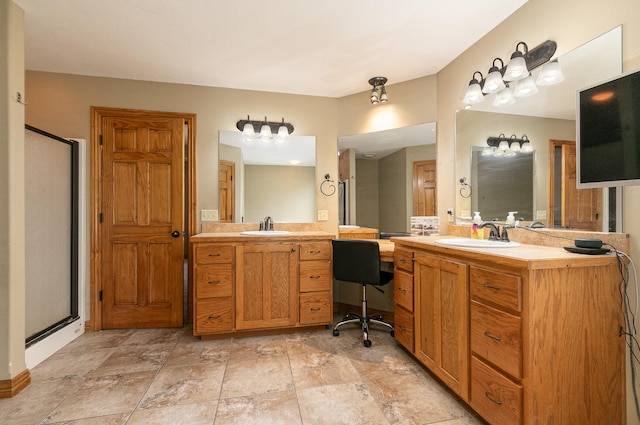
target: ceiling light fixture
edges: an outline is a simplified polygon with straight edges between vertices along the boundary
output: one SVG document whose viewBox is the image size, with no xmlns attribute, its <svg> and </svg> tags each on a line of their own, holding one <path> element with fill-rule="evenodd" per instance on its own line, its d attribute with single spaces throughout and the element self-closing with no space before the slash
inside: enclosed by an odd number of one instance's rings
<svg viewBox="0 0 640 425">
<path fill-rule="evenodd" d="M 530 50 L 525 42 L 518 42 L 509 62 L 506 67 L 501 58 L 494 58 L 485 80 L 481 72 L 475 71 L 462 99 L 466 106 L 482 102 L 485 96 L 495 93 L 493 106 L 502 106 L 509 105 L 515 102 L 514 97 L 524 97 L 535 94 L 538 90 L 536 84 L 543 85 L 556 84 L 564 80 L 560 66 L 557 59 L 549 63 L 557 47 L 556 42 L 548 40 Z M 535 82 L 532 76 L 531 71 L 545 64 Z M 476 75 L 480 76 L 479 80 Z"/>
<path fill-rule="evenodd" d="M 236 122 L 236 128 L 243 132 L 244 139 L 248 142 L 254 141 L 256 133 L 260 135 L 260 140 L 264 142 L 268 142 L 272 140 L 275 134 L 278 142 L 284 141 L 294 130 L 293 125 L 285 122 L 283 117 L 281 122 L 268 121 L 266 115 L 264 121 L 259 121 L 251 120 L 248 115 L 246 120 L 243 119 Z"/>
<path fill-rule="evenodd" d="M 388 78 L 379 76 L 377 77 L 373 77 L 369 79 L 368 83 L 373 86 L 370 97 L 371 104 L 376 104 L 380 102 L 384 103 L 388 102 L 388 99 L 385 86 Z M 377 92 L 379 88 L 380 93 Z"/>
</svg>

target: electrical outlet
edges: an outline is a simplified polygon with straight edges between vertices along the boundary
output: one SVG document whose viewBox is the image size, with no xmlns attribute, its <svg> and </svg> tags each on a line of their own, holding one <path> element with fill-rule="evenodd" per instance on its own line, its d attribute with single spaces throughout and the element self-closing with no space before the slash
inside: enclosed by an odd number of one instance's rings
<svg viewBox="0 0 640 425">
<path fill-rule="evenodd" d="M 448 208 L 450 209 L 447 209 L 448 222 L 454 222 L 454 210 L 452 208 Z"/>
<path fill-rule="evenodd" d="M 320 221 L 328 221 L 328 210 L 318 210 L 317 213 L 317 220 Z"/>
<path fill-rule="evenodd" d="M 537 211 L 536 212 L 536 220 L 543 220 L 547 219 L 547 211 L 545 210 L 539 210 Z"/>
<path fill-rule="evenodd" d="M 219 221 L 219 211 L 217 210 L 201 210 L 201 221 L 204 222 L 215 222 Z"/>
</svg>

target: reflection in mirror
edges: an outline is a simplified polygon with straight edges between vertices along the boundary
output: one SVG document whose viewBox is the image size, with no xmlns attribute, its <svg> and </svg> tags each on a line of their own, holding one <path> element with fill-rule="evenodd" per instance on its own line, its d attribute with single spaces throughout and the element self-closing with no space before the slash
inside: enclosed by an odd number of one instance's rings
<svg viewBox="0 0 640 425">
<path fill-rule="evenodd" d="M 254 223 L 263 220 L 265 216 L 271 216 L 275 222 L 315 222 L 315 137 L 292 135 L 284 141 L 265 143 L 258 140 L 247 142 L 239 131 L 219 131 L 220 209 L 220 222 L 241 223 L 241 222 Z"/>
<path fill-rule="evenodd" d="M 456 183 L 463 177 L 472 189 L 472 196 L 466 198 L 457 192 L 463 187 L 458 183 L 456 189 L 456 215 L 469 218 L 478 202 L 476 198 L 478 181 L 472 178 L 471 146 L 485 146 L 488 137 L 503 134 L 527 135 L 535 150 L 533 165 L 532 220 L 543 222 L 549 226 L 568 227 L 590 230 L 594 226 L 570 218 L 570 211 L 559 208 L 567 202 L 567 193 L 559 193 L 549 184 L 562 185 L 562 178 L 553 179 L 550 169 L 549 151 L 554 152 L 552 143 L 560 141 L 576 145 L 575 119 L 576 90 L 620 74 L 622 68 L 621 27 L 617 27 L 558 58 L 566 80 L 556 85 L 539 87 L 539 92 L 532 96 L 518 99 L 515 104 L 501 108 L 492 106 L 491 99 L 456 113 Z M 503 221 L 509 211 L 520 211 L 503 205 L 502 210 L 488 215 L 479 209 L 483 218 L 488 219 L 496 217 Z M 505 180 L 497 180 L 492 182 L 496 192 L 505 184 Z M 602 205 L 608 205 L 608 192 L 603 193 Z M 597 216 L 608 217 L 610 211 L 606 210 Z M 539 69 L 533 72 L 535 78 Z M 558 214 L 563 218 L 558 221 Z M 608 223 L 606 219 L 601 222 Z"/>
<path fill-rule="evenodd" d="M 482 212 L 483 220 L 504 220 L 506 216 L 505 211 L 514 212 L 516 219 L 533 221 L 534 212 L 533 202 L 534 182 L 534 153 L 524 153 L 520 152 L 513 156 L 497 156 L 483 155 L 484 148 L 473 146 L 471 154 L 471 180 L 477 182 L 472 192 L 472 210 Z M 502 181 L 502 185 L 496 186 L 494 181 Z"/>
<path fill-rule="evenodd" d="M 435 177 L 436 141 L 436 123 L 427 123 L 418 125 L 370 133 L 348 136 L 343 136 L 338 139 L 338 147 L 340 155 L 339 175 L 340 179 L 340 224 L 373 228 L 385 233 L 410 232 L 410 216 L 415 215 L 435 215 L 436 184 Z"/>
</svg>

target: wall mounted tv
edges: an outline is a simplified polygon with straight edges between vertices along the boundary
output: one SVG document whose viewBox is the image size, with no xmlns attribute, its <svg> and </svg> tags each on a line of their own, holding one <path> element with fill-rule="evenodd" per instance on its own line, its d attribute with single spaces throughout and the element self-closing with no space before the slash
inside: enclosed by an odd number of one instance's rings
<svg viewBox="0 0 640 425">
<path fill-rule="evenodd" d="M 640 69 L 625 73 L 592 86 L 578 90 L 577 97 L 577 139 L 576 162 L 577 172 L 576 179 L 578 188 L 610 187 L 630 185 L 640 185 Z"/>
</svg>

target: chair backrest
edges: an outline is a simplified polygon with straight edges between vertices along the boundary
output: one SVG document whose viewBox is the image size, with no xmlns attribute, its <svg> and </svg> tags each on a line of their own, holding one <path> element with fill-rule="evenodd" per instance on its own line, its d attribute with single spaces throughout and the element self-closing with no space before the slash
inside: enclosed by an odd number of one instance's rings
<svg viewBox="0 0 640 425">
<path fill-rule="evenodd" d="M 374 241 L 346 239 L 332 239 L 333 249 L 333 273 L 335 279 L 345 281 L 365 284 L 380 285 L 388 282 L 381 282 L 380 256 L 378 243 Z"/>
</svg>

